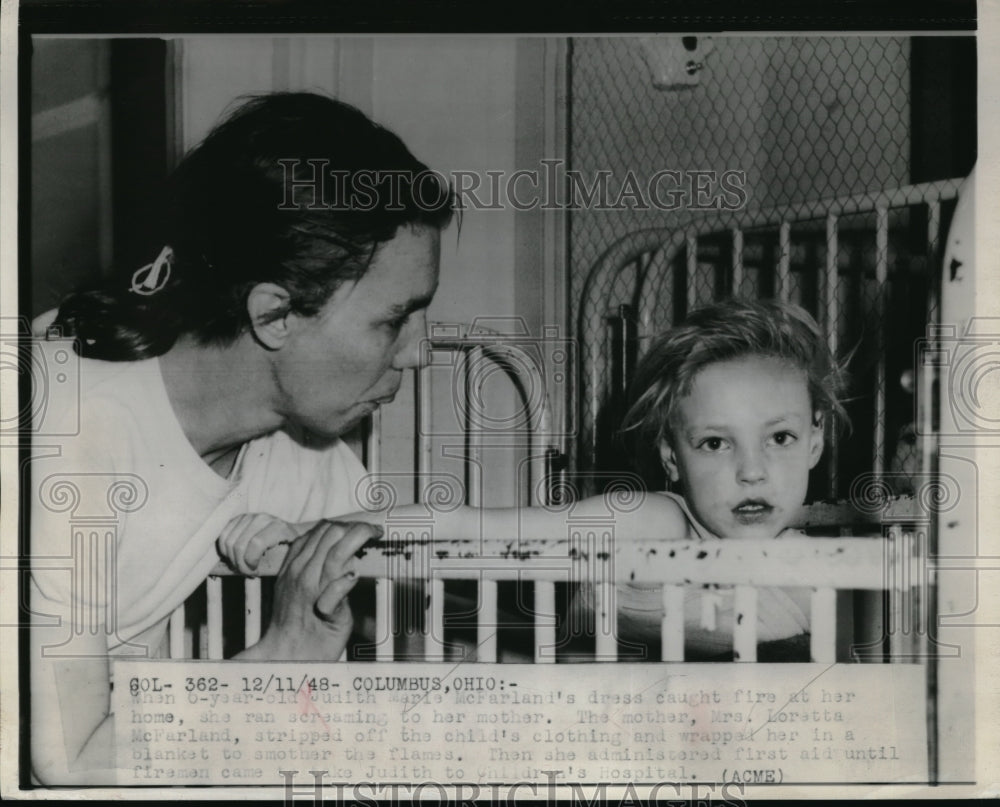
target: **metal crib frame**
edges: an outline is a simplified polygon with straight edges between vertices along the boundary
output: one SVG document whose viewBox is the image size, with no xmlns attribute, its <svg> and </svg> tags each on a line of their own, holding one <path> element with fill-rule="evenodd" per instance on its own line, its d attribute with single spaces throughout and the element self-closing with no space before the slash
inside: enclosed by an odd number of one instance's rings
<svg viewBox="0 0 1000 807">
<path fill-rule="evenodd" d="M 928 249 L 940 244 L 941 203 L 955 199 L 963 177 L 838 198 L 810 201 L 776 207 L 690 216 L 669 229 L 646 229 L 627 234 L 608 249 L 591 269 L 582 291 L 579 314 L 580 334 L 604 334 L 608 317 L 608 291 L 619 276 L 629 268 L 638 269 L 633 297 L 637 300 L 638 340 L 642 340 L 671 325 L 668 308 L 662 304 L 674 278 L 674 260 L 684 248 L 686 260 L 685 283 L 688 309 L 695 306 L 699 239 L 711 234 L 728 233 L 732 244 L 731 294 L 738 294 L 744 282 L 744 232 L 757 228 L 778 227 L 779 244 L 775 289 L 777 298 L 788 301 L 791 288 L 792 229 L 807 222 L 825 222 L 826 261 L 820 269 L 825 307 L 823 322 L 830 351 L 837 356 L 839 302 L 835 293 L 838 280 L 838 229 L 840 218 L 856 214 L 875 213 L 877 307 L 884 311 L 888 266 L 889 210 L 919 204 L 927 204 Z M 594 468 L 597 458 L 598 412 L 608 397 L 613 357 L 608 346 L 581 338 L 580 351 L 581 362 L 579 398 L 581 402 L 579 457 L 582 468 Z M 877 368 L 873 469 L 876 475 L 885 471 L 885 364 L 881 358 Z M 831 489 L 836 490 L 836 439 L 829 452 Z M 883 344 L 882 317 L 876 316 L 878 344 Z"/>
<path fill-rule="evenodd" d="M 461 541 L 434 540 L 432 517 L 393 524 L 390 516 L 382 548 L 370 551 L 358 564 L 359 575 L 375 579 L 375 661 L 394 660 L 393 610 L 395 581 L 420 582 L 426 587 L 424 660 L 444 660 L 444 581 L 449 579 L 478 580 L 476 661 L 497 661 L 497 583 L 504 580 L 530 581 L 534 588 L 534 662 L 553 663 L 557 660 L 556 583 L 595 581 L 595 661 L 615 661 L 618 655 L 616 583 L 663 584 L 662 660 L 684 661 L 684 588 L 695 584 L 735 585 L 734 655 L 741 661 L 757 660 L 757 588 L 793 584 L 814 589 L 811 602 L 811 660 L 831 663 L 837 660 L 837 590 L 893 591 L 897 617 L 889 624 L 893 656 L 905 655 L 913 631 L 895 630 L 921 576 L 919 567 L 926 554 L 926 541 L 914 541 L 912 532 L 881 526 L 925 520 L 914 501 L 895 502 L 879 499 L 864 513 L 848 506 L 818 505 L 807 512 L 803 526 L 826 528 L 835 536 L 847 525 L 862 525 L 888 536 L 888 541 L 870 538 L 799 538 L 765 542 L 722 543 L 708 552 L 699 542 L 672 541 L 667 549 L 660 540 L 615 535 L 614 511 L 575 524 L 570 512 L 568 534 L 545 540 L 524 540 L 509 536 L 477 536 Z M 543 384 L 542 372 L 527 354 L 495 335 L 465 332 L 429 343 L 428 349 L 457 351 L 461 358 L 455 369 L 467 384 L 469 362 L 516 357 L 505 367 L 527 375 L 529 384 Z M 547 402 L 530 412 L 530 459 L 536 503 L 547 503 L 554 480 L 549 432 L 550 414 Z M 235 574 L 221 561 L 207 581 L 207 623 L 200 655 L 209 659 L 223 658 L 223 578 Z M 417 471 L 428 470 L 431 456 L 429 376 L 426 367 L 417 372 Z M 244 580 L 245 647 L 261 638 L 261 578 Z M 170 657 L 185 657 L 184 605 L 171 617 L 169 635 Z M 375 420 L 368 445 L 369 469 L 377 480 L 379 425 Z M 483 434 L 473 427 L 468 434 L 466 460 L 471 473 L 479 467 L 472 461 Z M 280 556 L 267 555 L 261 565 L 262 577 L 277 574 Z M 469 485 L 466 503 L 478 507 L 478 485 Z M 619 491 L 621 507 L 633 506 L 635 493 Z M 419 473 L 418 501 L 423 501 L 428 477 Z"/>
</svg>

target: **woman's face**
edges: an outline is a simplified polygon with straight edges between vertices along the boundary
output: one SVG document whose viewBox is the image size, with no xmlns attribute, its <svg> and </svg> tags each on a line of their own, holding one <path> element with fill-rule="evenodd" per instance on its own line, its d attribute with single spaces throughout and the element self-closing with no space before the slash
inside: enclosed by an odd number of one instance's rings
<svg viewBox="0 0 1000 807">
<path fill-rule="evenodd" d="M 672 445 L 661 446 L 661 456 L 671 480 L 682 482 L 686 502 L 699 522 L 715 535 L 725 538 L 774 538 L 793 521 L 806 496 L 809 470 L 818 462 L 823 446 L 823 427 L 815 425 L 805 372 L 781 360 L 763 356 L 749 356 L 709 365 L 696 374 L 690 394 L 678 402 L 676 421 L 671 429 Z"/>
<path fill-rule="evenodd" d="M 404 370 L 419 366 L 422 340 L 426 337 L 426 310 L 438 286 L 439 232 L 435 227 L 401 227 L 394 238 L 379 247 L 368 269 L 360 279 L 342 284 L 319 313 L 311 317 L 298 317 L 287 344 L 275 355 L 274 374 L 279 397 L 277 410 L 286 419 L 320 436 L 333 437 L 343 434 L 384 403 L 390 402 L 398 391 Z"/>
</svg>

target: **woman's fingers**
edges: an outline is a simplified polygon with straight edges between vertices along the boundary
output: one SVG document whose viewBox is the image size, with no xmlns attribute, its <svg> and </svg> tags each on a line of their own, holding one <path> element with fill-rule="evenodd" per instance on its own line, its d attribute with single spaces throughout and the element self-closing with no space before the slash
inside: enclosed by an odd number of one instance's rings
<svg viewBox="0 0 1000 807">
<path fill-rule="evenodd" d="M 317 547 L 326 535 L 338 527 L 338 522 L 324 521 L 319 522 L 305 533 L 291 543 L 289 552 L 284 561 L 283 567 L 288 566 L 294 573 L 300 573 L 309 567 Z"/>
<path fill-rule="evenodd" d="M 331 621 L 338 617 L 338 609 L 346 608 L 349 612 L 349 606 L 346 598 L 358 581 L 357 575 L 352 571 L 337 579 L 331 581 L 322 591 L 316 601 L 315 609 L 324 620 Z"/>
<path fill-rule="evenodd" d="M 382 529 L 374 525 L 359 522 L 351 524 L 333 546 L 328 548 L 323 559 L 322 580 L 336 579 L 353 570 L 355 556 L 369 541 L 376 539 L 382 535 Z M 324 544 L 317 548 L 317 558 L 323 550 Z"/>
<path fill-rule="evenodd" d="M 368 542 L 381 536 L 383 531 L 380 526 L 359 522 L 322 521 L 293 543 L 282 567 L 288 566 L 290 572 L 317 586 L 329 579 L 339 578 L 345 574 L 354 555 Z"/>
</svg>

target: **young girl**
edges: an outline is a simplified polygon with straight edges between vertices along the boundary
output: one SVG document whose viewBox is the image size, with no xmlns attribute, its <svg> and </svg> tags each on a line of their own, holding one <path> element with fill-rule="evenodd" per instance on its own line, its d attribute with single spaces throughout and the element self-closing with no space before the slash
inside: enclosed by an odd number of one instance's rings
<svg viewBox="0 0 1000 807">
<path fill-rule="evenodd" d="M 684 323 L 656 337 L 637 368 L 632 403 L 623 428 L 657 451 L 670 482 L 681 491 L 647 494 L 637 508 L 616 512 L 615 535 L 619 537 L 707 540 L 775 539 L 794 523 L 806 496 L 809 473 L 822 456 L 825 423 L 845 416 L 838 399 L 843 377 L 814 320 L 801 308 L 786 303 L 731 300 L 694 311 Z M 544 509 L 460 509 L 435 514 L 434 536 L 443 539 L 506 535 L 529 539 L 566 535 L 566 512 Z M 732 595 L 728 589 L 690 591 L 684 620 L 688 657 L 713 658 L 732 650 Z M 808 591 L 761 589 L 758 604 L 758 635 L 762 643 L 803 636 L 808 630 Z M 617 586 L 619 639 L 649 642 L 658 640 L 662 614 L 660 588 L 624 584 Z M 289 525 L 283 530 L 265 529 L 267 521 L 248 518 L 230 525 L 219 546 L 239 570 L 251 574 L 268 546 L 298 534 L 310 525 Z M 570 510 L 574 519 L 605 515 L 615 507 L 609 498 L 595 497 L 579 502 Z M 382 524 L 385 514 L 364 512 L 344 518 Z M 592 600 L 585 585 L 575 607 L 587 615 Z M 405 508 L 395 508 L 394 515 L 405 516 Z"/>
</svg>

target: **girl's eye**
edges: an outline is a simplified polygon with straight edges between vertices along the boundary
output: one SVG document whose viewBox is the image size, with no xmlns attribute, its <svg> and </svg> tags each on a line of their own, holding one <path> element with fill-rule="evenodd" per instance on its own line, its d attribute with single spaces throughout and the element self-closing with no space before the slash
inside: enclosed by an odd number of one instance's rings
<svg viewBox="0 0 1000 807">
<path fill-rule="evenodd" d="M 725 442 L 722 438 L 716 437 L 710 437 L 703 440 L 698 444 L 698 448 L 713 452 L 721 450 L 725 446 Z"/>
<path fill-rule="evenodd" d="M 787 431 L 783 431 L 774 434 L 772 438 L 776 445 L 781 446 L 787 446 L 793 444 L 797 438 L 795 434 Z"/>
</svg>

